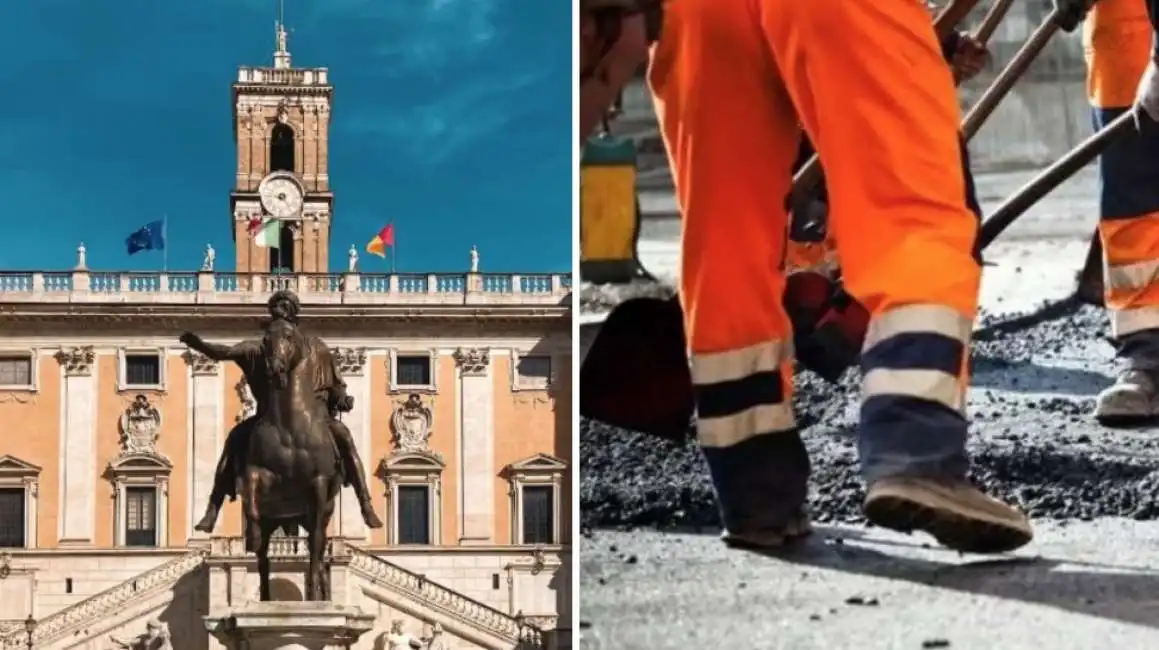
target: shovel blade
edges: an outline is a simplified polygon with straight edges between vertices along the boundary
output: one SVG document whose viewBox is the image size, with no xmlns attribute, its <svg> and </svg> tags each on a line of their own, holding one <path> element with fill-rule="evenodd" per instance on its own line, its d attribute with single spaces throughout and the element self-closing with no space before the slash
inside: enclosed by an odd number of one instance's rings
<svg viewBox="0 0 1159 650">
<path fill-rule="evenodd" d="M 678 442 L 685 440 L 689 433 L 694 407 L 693 389 L 685 342 L 682 311 L 676 297 L 669 299 L 635 298 L 623 302 L 610 313 L 593 341 L 580 368 L 580 415 L 608 424 Z"/>
</svg>

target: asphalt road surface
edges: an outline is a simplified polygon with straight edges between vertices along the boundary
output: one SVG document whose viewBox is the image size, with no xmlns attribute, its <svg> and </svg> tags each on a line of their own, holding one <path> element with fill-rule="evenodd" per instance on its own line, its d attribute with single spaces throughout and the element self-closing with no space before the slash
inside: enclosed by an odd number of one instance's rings
<svg viewBox="0 0 1159 650">
<path fill-rule="evenodd" d="M 775 557 L 725 549 L 716 538 L 717 518 L 703 463 L 693 445 L 671 445 L 589 421 L 581 422 L 581 590 L 582 648 L 658 650 L 701 647 L 763 650 L 952 648 L 977 650 L 1049 648 L 1056 650 L 1159 647 L 1159 437 L 1152 430 L 1114 431 L 1097 426 L 1089 415 L 1095 395 L 1111 381 L 1115 370 L 1106 315 L 1065 301 L 1094 226 L 1094 173 L 1089 169 L 1043 202 L 987 252 L 981 316 L 972 352 L 973 376 L 969 399 L 975 479 L 992 492 L 1021 504 L 1036 520 L 1036 542 L 1010 557 L 963 556 L 931 547 L 929 537 L 899 535 L 865 527 L 858 508 L 863 494 L 855 456 L 856 376 L 835 387 L 800 374 L 794 402 L 814 461 L 812 507 L 819 531 L 803 548 Z M 641 249 L 644 263 L 667 284 L 675 277 L 677 224 L 669 219 L 646 223 Z M 581 301 L 588 322 L 626 296 L 670 291 L 669 287 L 640 284 L 628 287 L 583 287 Z M 995 174 L 978 178 L 986 213 L 1031 174 Z"/>
</svg>

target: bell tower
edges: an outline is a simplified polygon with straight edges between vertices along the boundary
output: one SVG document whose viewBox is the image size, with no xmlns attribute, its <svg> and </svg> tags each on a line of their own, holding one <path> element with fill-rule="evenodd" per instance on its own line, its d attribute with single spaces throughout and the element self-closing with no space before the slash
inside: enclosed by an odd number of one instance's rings
<svg viewBox="0 0 1159 650">
<path fill-rule="evenodd" d="M 327 273 L 333 199 L 328 176 L 328 140 L 333 89 L 328 80 L 328 68 L 293 68 L 284 21 L 280 15 L 275 25 L 276 42 L 272 66 L 240 67 L 237 80 L 232 86 L 233 130 L 237 155 L 236 180 L 230 198 L 238 273 Z"/>
</svg>

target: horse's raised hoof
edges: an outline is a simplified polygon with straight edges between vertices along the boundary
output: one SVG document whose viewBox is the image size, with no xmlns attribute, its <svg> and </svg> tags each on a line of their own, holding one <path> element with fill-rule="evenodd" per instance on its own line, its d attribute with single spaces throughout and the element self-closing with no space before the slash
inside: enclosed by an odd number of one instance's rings
<svg viewBox="0 0 1159 650">
<path fill-rule="evenodd" d="M 217 513 L 215 512 L 207 512 L 200 522 L 197 523 L 194 528 L 195 530 L 209 534 L 213 532 L 215 526 Z"/>
<path fill-rule="evenodd" d="M 372 529 L 379 529 L 383 527 L 383 523 L 374 511 L 372 507 L 368 506 L 364 506 L 362 509 L 362 516 L 367 526 Z"/>
</svg>

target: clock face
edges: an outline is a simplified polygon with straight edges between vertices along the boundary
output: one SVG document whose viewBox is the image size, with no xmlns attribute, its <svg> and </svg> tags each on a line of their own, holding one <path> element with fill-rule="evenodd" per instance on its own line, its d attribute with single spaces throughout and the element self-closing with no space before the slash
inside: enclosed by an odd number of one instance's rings
<svg viewBox="0 0 1159 650">
<path fill-rule="evenodd" d="M 303 198 L 299 186 L 291 179 L 284 176 L 266 177 L 259 186 L 259 194 L 263 206 L 270 215 L 279 218 L 285 218 L 296 216 L 302 208 Z"/>
</svg>

